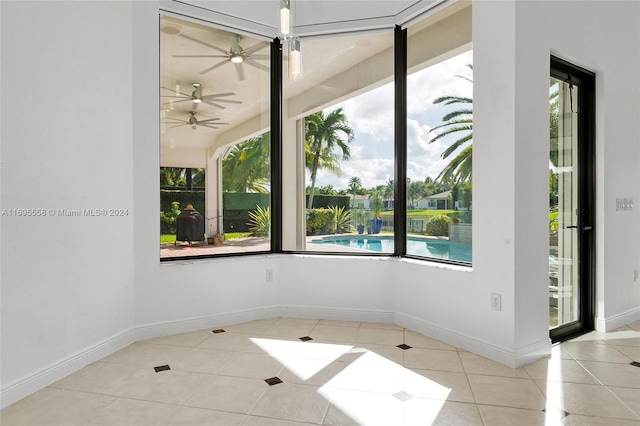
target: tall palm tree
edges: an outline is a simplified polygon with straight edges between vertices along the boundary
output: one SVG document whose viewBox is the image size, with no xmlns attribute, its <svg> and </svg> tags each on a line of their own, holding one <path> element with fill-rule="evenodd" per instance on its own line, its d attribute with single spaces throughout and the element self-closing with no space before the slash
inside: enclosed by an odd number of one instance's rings
<svg viewBox="0 0 640 426">
<path fill-rule="evenodd" d="M 362 187 L 362 183 L 360 178 L 355 176 L 349 179 L 348 187 L 349 191 L 353 196 L 352 203 L 352 209 L 355 205 L 355 197 L 357 193 Z"/>
<path fill-rule="evenodd" d="M 222 162 L 223 187 L 224 191 L 238 192 L 269 192 L 270 176 L 270 133 L 267 132 L 258 137 L 249 139 L 234 146 L 225 157 Z"/>
<path fill-rule="evenodd" d="M 473 101 L 471 98 L 455 96 L 442 96 L 433 101 L 434 104 L 452 105 L 459 105 L 458 109 L 445 115 L 442 119 L 444 123 L 431 129 L 430 133 L 442 129 L 444 130 L 431 139 L 430 144 L 449 135 L 464 133 L 461 137 L 452 143 L 441 155 L 442 159 L 446 159 L 459 149 L 464 148 L 455 155 L 440 173 L 436 179 L 442 182 L 455 183 L 462 183 L 470 180 L 472 175 L 472 119 L 473 112 L 472 105 Z M 472 82 L 471 79 L 461 76 L 456 76 L 464 79 Z M 474 68 L 469 63 L 468 67 L 472 70 Z"/>
<path fill-rule="evenodd" d="M 353 132 L 341 107 L 326 114 L 322 110 L 306 117 L 305 121 L 306 133 L 305 147 L 306 151 L 306 166 L 311 172 L 311 182 L 309 199 L 307 208 L 312 208 L 317 172 L 320 167 L 340 175 L 339 163 L 340 159 L 339 151 L 342 155 L 342 160 L 347 160 L 350 156 L 350 148 L 348 144 L 353 140 Z"/>
</svg>

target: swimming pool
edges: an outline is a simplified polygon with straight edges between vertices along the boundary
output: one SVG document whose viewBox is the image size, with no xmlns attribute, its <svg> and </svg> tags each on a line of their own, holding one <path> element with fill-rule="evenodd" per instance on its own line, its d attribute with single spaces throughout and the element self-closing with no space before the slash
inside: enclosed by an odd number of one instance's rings
<svg viewBox="0 0 640 426">
<path fill-rule="evenodd" d="M 413 237 L 409 236 L 407 239 L 407 253 L 413 255 L 464 262 L 471 262 L 472 258 L 471 244 L 467 244 L 419 237 Z M 346 247 L 363 249 L 383 253 L 393 253 L 394 249 L 394 240 L 393 236 L 358 235 L 359 236 L 348 235 L 344 236 L 335 236 L 325 237 L 312 241 L 313 244 L 328 244 Z"/>
</svg>

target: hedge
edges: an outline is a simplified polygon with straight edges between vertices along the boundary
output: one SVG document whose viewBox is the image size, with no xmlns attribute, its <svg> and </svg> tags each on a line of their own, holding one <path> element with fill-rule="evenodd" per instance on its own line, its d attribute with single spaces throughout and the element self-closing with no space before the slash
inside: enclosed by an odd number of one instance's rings
<svg viewBox="0 0 640 426">
<path fill-rule="evenodd" d="M 328 208 L 334 206 L 343 207 L 348 211 L 351 207 L 351 197 L 347 195 L 330 195 L 314 194 L 313 204 L 312 208 L 316 209 L 319 208 Z M 306 197 L 306 205 L 308 205 L 309 194 Z"/>
<path fill-rule="evenodd" d="M 335 229 L 335 218 L 333 210 L 321 208 L 319 209 L 306 209 L 306 227 L 307 235 L 323 235 L 333 233 Z"/>
<path fill-rule="evenodd" d="M 270 193 L 245 193 L 223 192 L 223 214 L 224 232 L 249 232 L 249 211 L 254 211 L 258 206 L 265 208 L 270 207 Z M 335 220 L 329 207 L 334 206 L 342 207 L 346 210 L 350 210 L 350 196 L 333 196 L 320 194 L 314 196 L 314 209 L 307 211 L 307 235 L 314 235 L 332 233 L 335 227 Z M 172 202 L 177 201 L 182 211 L 189 203 L 205 217 L 205 193 L 201 191 L 173 190 L 161 190 L 161 211 L 170 214 Z M 161 220 L 161 234 L 171 234 L 175 232 L 170 225 Z"/>
</svg>

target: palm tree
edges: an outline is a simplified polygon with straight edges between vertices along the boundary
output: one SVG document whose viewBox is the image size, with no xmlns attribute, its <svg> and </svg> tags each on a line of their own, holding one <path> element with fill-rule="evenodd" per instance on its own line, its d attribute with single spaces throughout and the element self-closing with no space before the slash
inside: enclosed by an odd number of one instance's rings
<svg viewBox="0 0 640 426">
<path fill-rule="evenodd" d="M 270 133 L 267 132 L 258 137 L 249 139 L 234 146 L 225 157 L 222 162 L 223 189 L 226 191 L 237 192 L 261 192 L 265 193 L 269 191 L 270 177 Z"/>
<path fill-rule="evenodd" d="M 471 179 L 472 171 L 472 116 L 473 112 L 472 105 L 473 101 L 471 98 L 455 96 L 442 96 L 433 101 L 434 104 L 452 105 L 459 105 L 459 109 L 445 115 L 442 119 L 444 123 L 431 129 L 431 132 L 443 129 L 442 133 L 438 134 L 429 141 L 432 143 L 451 134 L 460 134 L 457 132 L 464 132 L 463 136 L 455 141 L 442 153 L 441 158 L 446 159 L 459 149 L 463 148 L 445 167 L 440 173 L 436 179 L 442 182 L 457 183 L 463 183 Z M 472 82 L 471 79 L 461 76 L 456 76 L 464 79 Z M 473 67 L 470 63 L 468 66 L 472 71 Z"/>
<path fill-rule="evenodd" d="M 336 150 L 341 151 L 343 160 L 347 160 L 350 156 L 350 149 L 348 144 L 353 140 L 353 131 L 348 124 L 347 119 L 341 107 L 326 114 L 322 111 L 317 112 L 306 117 L 305 121 L 306 133 L 305 150 L 306 148 L 306 166 L 311 172 L 311 183 L 309 199 L 307 208 L 312 208 L 315 188 L 315 183 L 318 169 L 323 168 L 333 172 L 339 175 L 340 171 L 339 164 L 340 158 Z"/>
<path fill-rule="evenodd" d="M 186 168 L 165 167 L 160 167 L 160 186 L 186 186 L 185 169 Z"/>
<path fill-rule="evenodd" d="M 355 206 L 355 197 L 357 193 L 362 187 L 362 183 L 359 177 L 354 176 L 349 179 L 348 188 L 350 193 L 353 195 L 352 208 Z"/>
</svg>

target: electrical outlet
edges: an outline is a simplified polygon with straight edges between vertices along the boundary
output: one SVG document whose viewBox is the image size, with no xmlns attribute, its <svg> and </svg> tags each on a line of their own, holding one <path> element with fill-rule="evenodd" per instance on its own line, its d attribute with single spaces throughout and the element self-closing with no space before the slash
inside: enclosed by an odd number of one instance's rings
<svg viewBox="0 0 640 426">
<path fill-rule="evenodd" d="M 501 294 L 495 293 L 491 293 L 491 309 L 495 311 L 501 311 Z"/>
<path fill-rule="evenodd" d="M 265 282 L 272 282 L 273 280 L 273 269 L 268 268 L 270 269 L 265 269 Z"/>
</svg>

